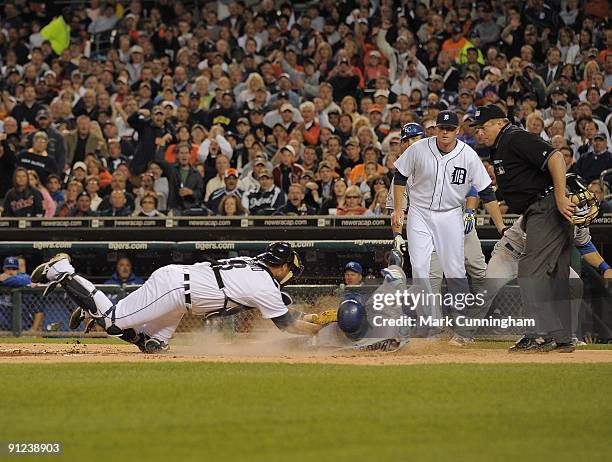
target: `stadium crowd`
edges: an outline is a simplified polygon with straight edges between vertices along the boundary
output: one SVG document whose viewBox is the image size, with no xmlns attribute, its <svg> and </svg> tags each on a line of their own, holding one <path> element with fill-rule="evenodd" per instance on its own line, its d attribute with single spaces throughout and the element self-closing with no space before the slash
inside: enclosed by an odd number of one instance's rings
<svg viewBox="0 0 612 462">
<path fill-rule="evenodd" d="M 544 0 L 472 2 L 447 0 L 415 1 L 323 0 L 297 8 L 292 3 L 231 1 L 222 2 L 90 0 L 56 11 L 53 2 L 6 0 L 0 20 L 0 194 L 4 217 L 42 216 L 49 217 L 283 214 L 386 215 L 385 202 L 395 160 L 400 153 L 400 128 L 408 122 L 420 122 L 428 136 L 435 134 L 435 117 L 441 109 L 455 110 L 462 121 L 459 138 L 477 150 L 495 182 L 487 151 L 469 123 L 478 105 L 495 103 L 508 113 L 509 119 L 544 138 L 564 153 L 568 169 L 582 174 L 601 201 L 604 212 L 612 212 L 610 203 L 604 201 L 600 173 L 612 168 L 610 98 L 612 83 L 612 32 L 608 1 Z"/>
</svg>

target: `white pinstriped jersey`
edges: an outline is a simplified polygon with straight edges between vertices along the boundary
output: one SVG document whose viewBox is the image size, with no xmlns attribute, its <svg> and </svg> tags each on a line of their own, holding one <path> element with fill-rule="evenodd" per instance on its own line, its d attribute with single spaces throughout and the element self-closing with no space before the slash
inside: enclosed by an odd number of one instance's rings
<svg viewBox="0 0 612 462">
<path fill-rule="evenodd" d="M 459 140 L 452 151 L 443 155 L 438 149 L 436 143 L 436 136 L 418 141 L 405 150 L 394 164 L 398 172 L 408 178 L 407 183 L 408 195 L 410 206 L 414 206 L 435 211 L 447 211 L 463 206 L 466 197 L 472 185 L 480 192 L 492 183 L 485 168 L 477 154 L 471 147 Z"/>
</svg>

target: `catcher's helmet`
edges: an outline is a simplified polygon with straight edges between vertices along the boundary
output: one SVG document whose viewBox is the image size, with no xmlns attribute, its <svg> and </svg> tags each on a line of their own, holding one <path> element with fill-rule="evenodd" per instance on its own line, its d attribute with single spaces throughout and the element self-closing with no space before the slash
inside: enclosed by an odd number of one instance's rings
<svg viewBox="0 0 612 462">
<path fill-rule="evenodd" d="M 292 277 L 299 277 L 304 268 L 298 254 L 294 251 L 288 242 L 275 242 L 268 245 L 265 252 L 257 256 L 257 259 L 270 266 L 280 266 L 286 263 L 289 265 L 290 271 L 289 277 L 284 279 L 283 283 L 287 281 Z"/>
<path fill-rule="evenodd" d="M 338 326 L 350 339 L 355 340 L 362 339 L 368 329 L 367 314 L 365 307 L 357 301 L 353 299 L 345 299 L 340 305 L 337 311 L 337 318 Z"/>
<path fill-rule="evenodd" d="M 566 174 L 566 188 L 569 193 L 569 199 L 576 207 L 572 219 L 573 224 L 580 228 L 589 226 L 593 219 L 597 217 L 599 213 L 599 204 L 594 194 L 589 191 L 583 178 L 578 175 L 573 173 Z"/>
<path fill-rule="evenodd" d="M 421 135 L 423 137 L 425 136 L 425 132 L 421 125 L 417 123 L 412 122 L 404 125 L 401 130 L 401 134 L 400 138 L 402 141 L 406 139 Z"/>
</svg>

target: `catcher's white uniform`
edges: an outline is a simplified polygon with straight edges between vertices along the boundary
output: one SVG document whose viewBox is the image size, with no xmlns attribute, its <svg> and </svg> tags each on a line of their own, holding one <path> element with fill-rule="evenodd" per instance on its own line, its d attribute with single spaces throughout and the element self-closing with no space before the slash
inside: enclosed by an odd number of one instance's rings
<svg viewBox="0 0 612 462">
<path fill-rule="evenodd" d="M 199 263 L 192 265 L 169 265 L 156 270 L 141 287 L 114 305 L 104 293 L 95 289 L 93 284 L 81 276 L 73 276 L 85 289 L 92 292 L 99 316 L 103 317 L 107 328 L 113 323 L 121 329 L 133 328 L 137 333 L 144 333 L 159 340 L 167 342 L 174 332 L 184 314 L 189 312 L 202 317 L 246 307 L 259 309 L 264 319 L 272 319 L 286 314 L 288 310 L 282 298 L 279 284 L 272 276 L 268 269 L 248 257 L 226 260 L 221 260 L 219 270 L 221 281 L 218 281 L 210 263 Z M 75 270 L 67 258 L 54 264 L 47 273 L 48 281 L 53 281 L 62 273 L 74 274 Z"/>
</svg>

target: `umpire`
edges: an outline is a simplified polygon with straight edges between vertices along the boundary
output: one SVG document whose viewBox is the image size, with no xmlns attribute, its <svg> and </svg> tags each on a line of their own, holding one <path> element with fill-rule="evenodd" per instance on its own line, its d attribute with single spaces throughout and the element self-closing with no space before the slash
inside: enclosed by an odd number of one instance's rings
<svg viewBox="0 0 612 462">
<path fill-rule="evenodd" d="M 572 219 L 574 206 L 566 196 L 566 170 L 563 155 L 538 136 L 511 124 L 503 110 L 493 104 L 477 108 L 472 126 L 478 129 L 490 151 L 498 186 L 512 213 L 522 214 L 524 230 L 527 236 L 524 256 L 519 260 L 518 277 L 524 308 L 524 317 L 535 319 L 535 327 L 527 329 L 523 338 L 510 348 L 510 352 L 546 351 L 573 352 L 574 347 L 571 341 L 571 325 L 569 289 L 569 275 L 570 255 L 573 232 Z"/>
</svg>

